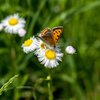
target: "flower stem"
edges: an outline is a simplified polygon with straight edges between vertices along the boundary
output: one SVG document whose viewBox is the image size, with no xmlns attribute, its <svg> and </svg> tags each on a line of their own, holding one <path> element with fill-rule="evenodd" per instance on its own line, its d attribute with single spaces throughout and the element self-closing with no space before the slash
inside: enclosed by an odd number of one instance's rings
<svg viewBox="0 0 100 100">
<path fill-rule="evenodd" d="M 47 77 L 48 81 L 49 79 L 48 84 L 49 96 L 49 100 L 53 100 L 53 96 L 52 89 L 52 82 L 51 73 L 51 69 L 49 69 L 49 76 Z"/>
</svg>

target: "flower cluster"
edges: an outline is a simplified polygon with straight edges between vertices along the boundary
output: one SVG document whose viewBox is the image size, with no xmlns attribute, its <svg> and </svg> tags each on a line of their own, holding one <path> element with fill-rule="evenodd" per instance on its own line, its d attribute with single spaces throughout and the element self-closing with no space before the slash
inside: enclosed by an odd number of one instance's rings
<svg viewBox="0 0 100 100">
<path fill-rule="evenodd" d="M 21 37 L 25 35 L 26 33 L 25 29 L 23 29 L 25 25 L 26 21 L 21 17 L 20 18 L 18 14 L 13 14 L 15 15 L 11 15 L 7 17 L 3 20 L 1 22 L 0 27 L 0 31 L 3 30 L 4 27 L 4 31 L 7 33 L 13 34 L 17 34 L 17 32 L 20 37 Z"/>
<path fill-rule="evenodd" d="M 33 36 L 34 37 L 32 37 L 24 42 L 22 45 L 23 50 L 25 53 L 34 52 L 34 53 L 38 58 L 38 60 L 42 63 L 40 64 L 44 64 L 45 67 L 53 68 L 58 66 L 59 65 L 58 61 L 63 61 L 61 59 L 63 56 L 63 52 L 62 54 L 58 45 L 54 48 L 51 49 L 49 48 L 48 47 L 46 44 L 39 39 L 38 39 Z"/>
<path fill-rule="evenodd" d="M 40 64 L 44 64 L 45 67 L 54 68 L 52 67 L 57 67 L 59 65 L 58 61 L 62 61 L 61 58 L 63 57 L 63 53 L 61 53 L 61 48 L 60 50 L 59 45 L 54 46 L 56 47 L 51 47 L 47 45 L 49 44 L 45 43 L 39 39 L 38 39 L 33 36 L 22 44 L 23 51 L 26 53 L 33 52 L 34 50 L 34 54 L 38 57 L 38 60 L 42 63 Z M 7 17 L 3 20 L 1 21 L 0 26 L 0 31 L 4 29 L 5 32 L 8 33 L 13 34 L 17 34 L 21 37 L 23 37 L 26 33 L 25 29 L 24 29 L 26 21 L 21 17 L 20 18 L 18 14 L 13 14 L 15 15 L 11 15 Z M 67 54 L 73 54 L 75 53 L 75 49 L 71 46 L 67 46 L 65 50 L 66 50 Z"/>
</svg>

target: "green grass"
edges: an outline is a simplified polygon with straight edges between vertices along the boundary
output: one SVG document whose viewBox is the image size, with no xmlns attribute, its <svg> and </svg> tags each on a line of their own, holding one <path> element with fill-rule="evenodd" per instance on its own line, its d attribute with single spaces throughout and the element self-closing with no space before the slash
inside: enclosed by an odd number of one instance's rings
<svg viewBox="0 0 100 100">
<path fill-rule="evenodd" d="M 53 86 L 53 90 L 54 100 L 100 100 L 100 0 L 0 0 L 0 21 L 10 14 L 19 13 L 20 16 L 25 18 L 26 22 L 25 28 L 27 32 L 25 36 L 25 37 L 22 38 L 17 35 L 10 36 L 10 40 L 9 38 L 9 34 L 8 34 L 3 31 L 0 32 L 0 87 L 2 87 L 4 83 L 6 83 L 10 78 L 16 74 L 20 75 L 19 76 L 16 80 L 14 80 L 13 84 L 9 85 L 7 91 L 2 93 L 1 97 L 0 95 L 0 100 L 48 100 L 48 93 L 47 82 L 45 81 L 39 81 L 40 78 L 46 78 L 48 75 L 47 69 L 42 65 L 39 62 L 36 56 L 33 55 L 33 53 L 25 54 L 22 50 L 21 46 L 24 41 L 37 34 L 37 33 L 41 33 L 41 31 L 47 27 L 51 28 L 58 26 L 63 26 L 63 32 L 59 40 L 59 43 L 61 47 L 64 54 L 63 60 L 57 68 L 52 69 Z M 76 54 L 72 55 L 66 55 L 65 51 L 65 47 L 69 45 L 72 45 L 76 50 Z M 59 9 L 60 7 L 60 11 L 56 13 L 55 10 L 54 12 L 55 7 Z M 17 88 L 23 86 L 25 88 Z M 29 86 L 31 88 L 26 88 Z"/>
</svg>

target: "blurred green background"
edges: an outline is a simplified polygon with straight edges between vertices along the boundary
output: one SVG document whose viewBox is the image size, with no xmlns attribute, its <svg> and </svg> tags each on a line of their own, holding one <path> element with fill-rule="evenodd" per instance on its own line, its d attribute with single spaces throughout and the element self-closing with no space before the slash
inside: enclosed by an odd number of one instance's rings
<svg viewBox="0 0 100 100">
<path fill-rule="evenodd" d="M 52 69 L 53 86 L 53 90 L 54 100 L 100 100 L 100 44 L 100 0 L 0 0 L 0 21 L 11 14 L 19 13 L 19 16 L 24 17 L 26 21 L 25 28 L 27 32 L 24 38 L 22 38 L 17 35 L 13 35 L 9 40 L 9 35 L 3 31 L 0 32 L 0 87 L 5 83 L 13 76 L 16 74 L 19 74 L 18 78 L 15 79 L 12 84 L 10 84 L 6 91 L 0 96 L 0 100 L 48 100 L 48 92 L 47 81 L 40 81 L 39 78 L 46 78 L 48 75 L 48 71 L 44 66 L 40 64 L 37 58 L 33 53 L 25 54 L 22 50 L 21 46 L 24 41 L 37 34 L 42 32 L 41 31 L 47 27 L 51 28 L 58 26 L 63 26 L 63 32 L 59 40 L 59 44 L 64 54 L 62 61 L 58 67 Z M 66 55 L 65 49 L 67 45 L 72 45 L 76 50 L 76 54 L 72 55 Z"/>
</svg>

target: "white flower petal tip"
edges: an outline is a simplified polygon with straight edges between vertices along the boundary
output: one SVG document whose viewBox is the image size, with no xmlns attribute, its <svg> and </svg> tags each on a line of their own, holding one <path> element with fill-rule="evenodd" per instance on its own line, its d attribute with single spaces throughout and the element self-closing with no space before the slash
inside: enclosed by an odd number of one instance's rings
<svg viewBox="0 0 100 100">
<path fill-rule="evenodd" d="M 37 47 L 36 42 L 38 41 L 33 37 L 31 37 L 31 38 L 25 41 L 22 45 L 23 50 L 26 54 L 27 53 L 34 51 Z"/>
<path fill-rule="evenodd" d="M 19 29 L 22 28 L 24 28 L 26 22 L 23 18 L 18 16 L 18 14 L 14 14 L 14 15 L 7 16 L 4 20 L 1 21 L 2 26 L 3 24 L 4 30 L 6 33 L 14 34 L 17 34 Z"/>
<path fill-rule="evenodd" d="M 71 46 L 67 46 L 65 50 L 68 54 L 73 54 L 77 51 Z"/>
<path fill-rule="evenodd" d="M 0 31 L 4 30 L 3 29 L 3 25 L 1 23 L 0 25 Z"/>
<path fill-rule="evenodd" d="M 26 34 L 26 30 L 22 28 L 18 30 L 18 34 L 21 38 L 22 37 Z"/>
</svg>

